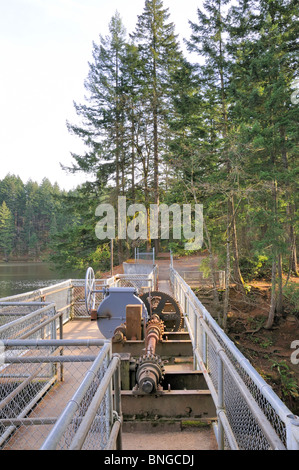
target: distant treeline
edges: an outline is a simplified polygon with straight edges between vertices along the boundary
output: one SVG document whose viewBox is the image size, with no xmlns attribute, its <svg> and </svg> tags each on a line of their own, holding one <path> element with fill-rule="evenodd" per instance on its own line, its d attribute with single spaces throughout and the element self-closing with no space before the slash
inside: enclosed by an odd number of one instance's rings
<svg viewBox="0 0 299 470">
<path fill-rule="evenodd" d="M 9 174 L 2 180 L 0 180 L 0 257 L 5 260 L 12 259 L 40 259 L 42 255 L 48 252 L 51 241 L 55 235 L 64 229 L 73 222 L 71 214 L 68 216 L 63 210 L 63 200 L 68 194 L 68 192 L 61 190 L 57 183 L 53 184 L 45 177 L 41 184 L 30 180 L 25 184 L 19 176 Z"/>
</svg>

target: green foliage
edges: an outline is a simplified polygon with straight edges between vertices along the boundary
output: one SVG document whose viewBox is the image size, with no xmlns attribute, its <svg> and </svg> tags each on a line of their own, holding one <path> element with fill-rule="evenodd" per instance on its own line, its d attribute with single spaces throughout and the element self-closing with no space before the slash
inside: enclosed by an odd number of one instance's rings
<svg viewBox="0 0 299 470">
<path fill-rule="evenodd" d="M 10 254 L 12 250 L 13 244 L 13 235 L 14 231 L 13 222 L 13 217 L 9 209 L 4 200 L 0 208 L 0 247 L 6 260 Z"/>
<path fill-rule="evenodd" d="M 0 200 L 3 225 L 1 231 L 0 252 L 6 259 L 9 255 L 14 258 L 23 257 L 28 257 L 32 259 L 40 258 L 47 251 L 52 236 L 56 233 L 64 229 L 67 225 L 72 223 L 72 214 L 62 212 L 63 202 L 66 192 L 60 190 L 57 184 L 52 185 L 46 177 L 41 184 L 31 181 L 24 184 L 20 178 L 13 175 L 8 175 L 2 180 L 0 180 Z"/>
<path fill-rule="evenodd" d="M 288 365 L 285 360 L 279 361 L 275 360 L 271 360 L 272 364 L 272 369 L 276 369 L 279 375 L 280 380 L 281 384 L 281 391 L 284 397 L 288 397 L 299 398 L 299 388 L 295 377 L 293 373 Z"/>
<path fill-rule="evenodd" d="M 96 237 L 95 230 L 97 219 L 95 215 L 96 208 L 101 199 L 96 191 L 90 189 L 89 185 L 81 185 L 83 186 L 63 197 L 63 205 L 61 212 L 61 216 L 70 217 L 72 214 L 72 223 L 67 225 L 61 230 L 52 235 L 51 241 L 49 247 L 49 261 L 53 263 L 60 271 L 65 272 L 72 270 L 76 270 L 84 275 L 87 267 L 92 266 L 97 271 L 107 271 L 110 267 L 110 244 L 105 240 L 100 240 Z"/>
<path fill-rule="evenodd" d="M 98 273 L 99 275 L 99 271 L 104 272 L 109 270 L 111 266 L 111 254 L 110 243 L 104 243 L 106 244 L 99 245 L 92 254 L 91 257 L 90 265 L 94 266 Z"/>
<path fill-rule="evenodd" d="M 246 282 L 258 279 L 271 279 L 271 265 L 267 256 L 258 253 L 254 253 L 249 257 L 240 257 L 240 268 Z"/>
<path fill-rule="evenodd" d="M 210 262 L 208 258 L 206 258 L 201 260 L 199 269 L 202 273 L 203 271 L 203 276 L 204 278 L 208 278 L 211 274 L 211 269 Z"/>
<path fill-rule="evenodd" d="M 293 313 L 299 313 L 299 286 L 297 283 L 293 282 L 288 282 L 286 286 L 284 287 L 283 292 L 284 296 L 287 300 L 289 304 L 294 308 Z"/>
</svg>

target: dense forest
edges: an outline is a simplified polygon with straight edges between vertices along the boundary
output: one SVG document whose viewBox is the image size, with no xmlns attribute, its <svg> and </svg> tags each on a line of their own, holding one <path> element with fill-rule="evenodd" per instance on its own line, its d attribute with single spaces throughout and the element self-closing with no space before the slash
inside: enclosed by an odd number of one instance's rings
<svg viewBox="0 0 299 470">
<path fill-rule="evenodd" d="M 297 24 L 298 6 L 294 0 L 210 0 L 203 3 L 189 20 L 190 34 L 185 40 L 186 49 L 198 60 L 189 60 L 179 41 L 168 9 L 164 8 L 162 0 L 146 0 L 134 30 L 128 34 L 118 12 L 111 18 L 108 35 L 93 43 L 92 57 L 85 83 L 86 95 L 84 103 L 74 103 L 78 118 L 77 122 L 67 122 L 68 130 L 85 144 L 86 152 L 80 155 L 73 153 L 73 165 L 65 171 L 87 173 L 87 182 L 71 193 L 65 194 L 46 180 L 39 186 L 29 181 L 25 186 L 18 178 L 7 176 L 0 185 L 1 229 L 5 217 L 10 219 L 0 243 L 16 254 L 49 252 L 51 260 L 62 268 L 85 269 L 89 264 L 102 271 L 109 267 L 110 241 L 96 239 L 96 208 L 101 202 L 110 203 L 116 208 L 118 196 L 126 196 L 128 204 L 143 203 L 149 212 L 150 204 L 203 204 L 204 222 L 204 246 L 212 274 L 215 269 L 225 269 L 227 287 L 232 281 L 242 291 L 246 292 L 248 280 L 265 276 L 272 284 L 271 301 L 267 327 L 271 327 L 275 314 L 282 309 L 284 284 L 293 276 L 298 276 L 296 251 L 298 227 L 297 195 L 298 157 L 298 78 Z M 135 246 L 155 246 L 157 252 L 171 249 L 177 253 L 184 253 L 184 240 L 152 240 L 149 232 L 147 241 L 114 239 L 115 264 L 132 255 Z M 228 287 L 225 294 L 223 320 L 225 326 L 229 297 Z"/>
<path fill-rule="evenodd" d="M 0 247 L 1 259 L 6 261 L 15 259 L 34 260 L 46 259 L 51 249 L 51 243 L 53 242 L 55 235 L 73 225 L 76 221 L 73 215 L 63 210 L 63 204 L 64 198 L 71 196 L 71 192 L 62 191 L 57 184 L 52 185 L 48 179 L 44 178 L 41 184 L 30 180 L 24 183 L 19 176 L 9 174 L 2 180 L 0 180 Z"/>
</svg>

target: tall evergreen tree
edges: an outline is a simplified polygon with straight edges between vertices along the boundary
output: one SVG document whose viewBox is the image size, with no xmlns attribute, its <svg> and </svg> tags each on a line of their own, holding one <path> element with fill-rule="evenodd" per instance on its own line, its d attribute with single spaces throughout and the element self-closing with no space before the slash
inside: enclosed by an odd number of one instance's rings
<svg viewBox="0 0 299 470">
<path fill-rule="evenodd" d="M 227 44 L 229 33 L 229 23 L 228 6 L 229 0 L 214 0 L 203 2 L 203 7 L 197 9 L 198 22 L 189 21 L 192 32 L 190 40 L 186 41 L 189 51 L 197 53 L 199 57 L 199 63 L 197 67 L 200 81 L 202 100 L 201 106 L 205 121 L 206 133 L 204 148 L 206 168 L 206 176 L 203 182 L 209 190 L 209 196 L 218 199 L 218 206 L 223 214 L 215 214 L 215 204 L 210 204 L 214 209 L 214 213 L 207 209 L 205 217 L 210 213 L 212 217 L 216 217 L 222 221 L 225 235 L 226 255 L 226 285 L 223 318 L 224 327 L 226 321 L 229 305 L 229 286 L 231 278 L 244 293 L 244 283 L 239 264 L 239 251 L 236 218 L 235 200 L 239 193 L 239 185 L 236 175 L 238 171 L 238 158 L 235 151 L 235 127 L 230 115 L 231 102 L 228 92 L 231 75 L 230 69 L 231 61 L 228 51 Z M 215 171 L 210 171 L 213 166 Z"/>
<path fill-rule="evenodd" d="M 126 195 L 130 202 L 134 202 L 138 199 L 139 203 L 140 202 L 149 201 L 146 183 L 147 179 L 146 169 L 144 167 L 144 150 L 146 139 L 147 120 L 144 115 L 144 102 L 145 104 L 144 92 L 145 84 L 142 78 L 142 62 L 139 51 L 135 45 L 132 43 L 126 45 L 121 68 L 121 80 L 122 102 L 124 118 L 124 139 L 125 153 L 129 156 L 128 169 L 128 174 L 129 186 L 128 184 Z M 145 193 L 143 201 L 140 191 L 142 187 Z"/>
<path fill-rule="evenodd" d="M 121 191 L 121 168 L 123 156 L 122 145 L 123 141 L 122 136 L 121 89 L 120 68 L 125 42 L 125 30 L 120 17 L 117 11 L 109 23 L 109 33 L 107 37 L 100 36 L 100 44 L 93 43 L 93 62 L 89 64 L 89 73 L 85 83 L 85 87 L 88 93 L 86 97 L 87 104 L 75 104 L 76 113 L 83 119 L 83 126 L 68 123 L 69 131 L 80 137 L 89 150 L 83 155 L 72 154 L 76 164 L 69 170 L 74 171 L 83 171 L 96 177 L 95 185 L 99 187 L 104 187 L 108 184 L 115 188 L 117 197 Z"/>
<path fill-rule="evenodd" d="M 158 174 L 162 174 L 163 156 L 166 153 L 165 142 L 167 131 L 166 115 L 170 110 L 170 98 L 172 86 L 172 76 L 178 65 L 182 57 L 177 38 L 175 34 L 175 28 L 173 22 L 168 22 L 170 14 L 163 6 L 162 0 L 146 0 L 143 13 L 139 15 L 135 31 L 131 36 L 140 53 L 142 60 L 142 77 L 144 81 L 143 93 L 146 98 L 147 102 L 144 114 L 148 119 L 149 127 L 151 134 L 152 149 L 151 149 L 153 172 L 153 195 L 154 203 L 159 205 L 162 179 Z M 155 240 L 156 249 L 158 252 L 158 239 Z"/>
<path fill-rule="evenodd" d="M 122 59 L 125 52 L 125 30 L 118 11 L 109 22 L 109 33 L 107 37 L 100 36 L 100 44 L 93 43 L 93 62 L 89 64 L 89 73 L 84 85 L 88 93 L 86 98 L 87 104 L 75 104 L 76 113 L 83 118 L 83 126 L 68 123 L 69 131 L 80 137 L 90 150 L 83 155 L 72 154 L 76 162 L 69 171 L 83 171 L 92 175 L 94 182 L 85 186 L 89 192 L 102 195 L 108 185 L 111 189 L 109 196 L 111 201 L 117 208 L 117 197 L 124 194 L 125 188 L 125 169 L 127 162 L 125 151 L 125 132 L 121 78 L 121 69 Z M 122 242 L 118 239 L 118 247 L 119 261 L 122 261 Z"/>
<path fill-rule="evenodd" d="M 13 251 L 17 254 L 22 254 L 24 242 L 24 232 L 23 228 L 24 222 L 24 210 L 26 203 L 26 197 L 25 188 L 24 184 L 19 176 L 8 174 L 0 183 L 0 205 L 4 201 L 6 202 L 7 206 L 11 212 L 13 219 L 14 230 L 13 239 Z"/>
<path fill-rule="evenodd" d="M 235 104 L 233 111 L 235 119 L 240 122 L 240 140 L 248 150 L 243 155 L 243 164 L 246 171 L 247 181 L 255 190 L 252 194 L 252 204 L 255 204 L 257 222 L 262 220 L 263 234 L 259 234 L 259 250 L 268 250 L 272 265 L 272 288 L 271 303 L 267 327 L 272 327 L 275 311 L 280 312 L 282 305 L 282 262 L 287 246 L 291 246 L 291 265 L 295 265 L 295 220 L 293 183 L 296 164 L 296 123 L 298 119 L 298 108 L 291 103 L 291 85 L 296 72 L 296 62 L 294 54 L 296 47 L 296 28 L 293 21 L 296 10 L 295 2 L 283 0 L 261 0 L 257 2 L 243 1 L 231 11 L 234 22 L 232 51 L 235 59 L 232 84 Z M 289 240 L 285 237 L 289 230 Z M 287 214 L 283 209 L 287 207 Z"/>
<path fill-rule="evenodd" d="M 12 214 L 5 201 L 4 200 L 0 208 L 0 248 L 5 260 L 7 260 L 12 250 L 13 246 L 13 241 L 14 229 L 13 218 Z"/>
</svg>

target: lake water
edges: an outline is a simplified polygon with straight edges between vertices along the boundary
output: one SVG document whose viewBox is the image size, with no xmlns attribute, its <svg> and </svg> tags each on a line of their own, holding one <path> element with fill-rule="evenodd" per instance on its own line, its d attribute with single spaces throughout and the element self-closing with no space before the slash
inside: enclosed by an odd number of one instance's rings
<svg viewBox="0 0 299 470">
<path fill-rule="evenodd" d="M 7 263 L 0 263 L 0 298 L 31 291 L 57 283 L 70 278 L 82 278 L 82 274 L 80 275 L 74 272 L 66 273 L 61 273 L 55 270 L 51 269 L 50 265 L 46 263 L 30 262 L 9 262 Z"/>
</svg>

